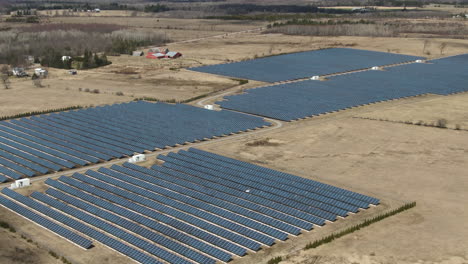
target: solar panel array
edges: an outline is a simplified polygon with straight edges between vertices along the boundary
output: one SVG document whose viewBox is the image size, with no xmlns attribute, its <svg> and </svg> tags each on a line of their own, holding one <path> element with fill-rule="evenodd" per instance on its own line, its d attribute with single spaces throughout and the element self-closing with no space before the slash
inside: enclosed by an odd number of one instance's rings
<svg viewBox="0 0 468 264">
<path fill-rule="evenodd" d="M 1 192 L 13 201 L 0 197 L 0 205 L 9 206 L 13 203 L 21 204 L 22 210 L 35 211 L 36 218 L 49 218 L 102 243 L 141 263 L 208 263 L 227 262 L 235 256 L 243 256 L 250 251 L 256 251 L 265 246 L 272 246 L 278 241 L 283 241 L 302 232 L 338 219 L 338 215 L 345 218 L 350 212 L 356 213 L 361 209 L 369 208 L 370 204 L 380 204 L 378 199 L 311 180 L 196 149 L 191 149 L 158 157 L 165 163 L 147 168 L 128 163 L 119 166 L 115 165 L 95 171 L 88 170 L 85 175 L 76 173 L 71 177 L 62 176 L 57 180 L 48 179 L 46 183 L 51 187 L 43 193 L 35 192 L 28 198 L 6 188 Z M 70 235 L 61 235 L 72 240 Z"/>
<path fill-rule="evenodd" d="M 295 53 L 275 56 L 233 63 L 195 67 L 190 69 L 195 71 L 261 81 L 268 82 L 275 82 L 307 78 L 318 75 L 325 75 L 379 66 L 395 64 L 423 59 L 420 57 L 389 53 L 345 48 L 333 48 L 327 49 Z"/>
<path fill-rule="evenodd" d="M 77 166 L 82 166 L 125 156 L 175 145 L 229 134 L 269 125 L 271 124 L 259 118 L 229 111 L 211 111 L 186 105 L 178 104 L 174 105 L 161 103 L 140 102 L 136 102 L 71 111 L 23 118 L 0 122 L 0 182 L 34 176 Z"/>
<path fill-rule="evenodd" d="M 430 93 L 444 95 L 467 91 L 468 76 L 466 72 L 468 65 L 468 54 L 430 61 L 425 63 L 408 64 L 389 68 L 384 71 L 368 71 L 331 77 L 328 81 L 314 81 L 310 80 L 247 90 L 245 94 L 228 96 L 226 101 L 216 102 L 224 108 L 287 121 L 332 112 L 366 104 Z"/>
</svg>

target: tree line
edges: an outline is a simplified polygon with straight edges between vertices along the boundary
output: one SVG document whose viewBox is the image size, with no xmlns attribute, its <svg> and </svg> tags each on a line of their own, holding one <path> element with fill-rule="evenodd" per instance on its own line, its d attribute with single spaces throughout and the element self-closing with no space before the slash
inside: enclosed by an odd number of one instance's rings
<svg viewBox="0 0 468 264">
<path fill-rule="evenodd" d="M 25 30 L 15 28 L 7 31 L 0 31 L 0 64 L 7 64 L 15 66 L 27 66 L 27 57 L 31 56 L 35 58 L 35 62 L 59 68 L 68 68 L 71 66 L 62 62 L 62 56 L 71 56 L 80 62 L 80 57 L 89 52 L 94 53 L 87 59 L 83 58 L 84 68 L 93 67 L 96 65 L 107 65 L 107 59 L 100 56 L 96 57 L 96 53 L 107 53 L 108 55 L 129 54 L 140 46 L 161 45 L 168 41 L 164 33 L 156 31 L 139 31 L 113 28 L 106 25 L 101 26 L 97 25 L 89 26 L 83 25 L 81 31 L 79 25 L 70 26 L 70 28 L 65 28 L 61 27 L 57 28 L 44 25 L 45 29 L 42 29 L 43 25 L 38 25 L 31 28 L 26 27 Z"/>
</svg>

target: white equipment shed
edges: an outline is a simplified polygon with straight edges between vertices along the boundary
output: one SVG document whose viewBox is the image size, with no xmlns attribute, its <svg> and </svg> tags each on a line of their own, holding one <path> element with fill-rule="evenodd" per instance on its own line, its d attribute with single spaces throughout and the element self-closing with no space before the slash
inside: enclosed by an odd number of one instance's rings
<svg viewBox="0 0 468 264">
<path fill-rule="evenodd" d="M 138 154 L 133 156 L 127 161 L 130 163 L 136 163 L 146 161 L 146 155 L 142 154 Z"/>
</svg>

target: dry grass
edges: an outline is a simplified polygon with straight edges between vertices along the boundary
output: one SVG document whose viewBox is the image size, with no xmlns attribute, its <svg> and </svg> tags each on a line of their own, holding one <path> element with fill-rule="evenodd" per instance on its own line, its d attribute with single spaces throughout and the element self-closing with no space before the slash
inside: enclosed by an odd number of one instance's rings
<svg viewBox="0 0 468 264">
<path fill-rule="evenodd" d="M 393 103 L 385 103 L 288 124 L 280 129 L 261 136 L 282 141 L 281 145 L 274 147 L 250 147 L 245 144 L 259 139 L 254 137 L 234 140 L 202 147 L 203 149 L 272 168 L 288 172 L 382 198 L 391 198 L 399 201 L 416 200 L 418 204 L 416 208 L 373 225 L 318 248 L 305 251 L 297 250 L 306 236 L 295 238 L 288 242 L 276 246 L 265 254 L 259 253 L 234 261 L 243 264 L 263 263 L 277 255 L 289 255 L 287 260 L 281 263 L 309 264 L 311 259 L 318 258 L 320 263 L 406 263 L 415 263 L 423 258 L 424 263 L 465 263 L 468 259 L 467 242 L 468 231 L 458 219 L 468 217 L 468 211 L 460 209 L 459 198 L 464 196 L 468 153 L 468 134 L 465 132 L 366 120 L 359 120 L 347 118 L 360 112 L 386 107 Z M 441 225 L 445 228 L 433 228 Z"/>
<path fill-rule="evenodd" d="M 375 120 L 389 121 L 419 125 L 446 127 L 450 129 L 468 129 L 468 120 L 466 110 L 468 106 L 468 94 L 465 93 L 448 96 L 438 96 L 431 100 L 395 107 L 375 111 L 359 115 L 358 117 L 367 118 Z M 445 120 L 445 125 L 441 126 L 440 124 L 440 120 Z"/>
</svg>

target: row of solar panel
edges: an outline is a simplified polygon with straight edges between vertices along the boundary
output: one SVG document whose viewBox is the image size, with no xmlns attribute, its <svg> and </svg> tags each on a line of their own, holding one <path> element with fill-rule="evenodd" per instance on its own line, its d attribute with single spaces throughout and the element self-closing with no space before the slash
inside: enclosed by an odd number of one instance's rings
<svg viewBox="0 0 468 264">
<path fill-rule="evenodd" d="M 321 225 L 325 224 L 325 219 L 309 214 L 297 209 L 260 196 L 252 195 L 245 189 L 238 190 L 237 185 L 226 185 L 225 182 L 217 182 L 216 179 L 214 181 L 212 176 L 181 166 L 175 164 L 167 163 L 164 167 L 154 166 L 151 168 L 158 171 L 163 171 L 163 169 L 166 169 L 180 172 L 186 175 L 191 175 L 191 178 L 193 178 L 195 183 L 199 180 L 202 185 L 211 188 L 233 195 L 256 204 L 259 204 L 272 209 L 292 216 L 300 219 L 314 224 Z"/>
<path fill-rule="evenodd" d="M 151 256 L 133 248 L 90 227 L 58 211 L 52 209 L 40 203 L 6 188 L 2 189 L 3 194 L 20 203 L 46 216 L 96 240 L 131 258 L 141 263 L 162 264 Z M 71 237 L 67 237 L 68 240 Z"/>
<path fill-rule="evenodd" d="M 244 209 L 240 207 L 189 188 L 178 185 L 179 181 L 168 181 L 165 179 L 156 178 L 124 167 L 113 165 L 111 168 L 112 170 L 104 168 L 98 170 L 104 174 L 113 175 L 117 178 L 144 188 L 149 186 L 152 191 L 161 190 L 162 194 L 167 193 L 169 197 L 181 198 L 181 201 L 196 207 L 204 208 L 204 210 L 215 213 L 226 218 L 234 219 L 239 223 L 275 237 L 284 241 L 287 237 L 286 233 L 277 231 L 276 229 L 268 228 L 264 225 L 260 225 L 257 221 L 274 227 L 280 230 L 296 235 L 300 234 L 300 228 L 295 227 L 278 220 L 263 216 L 249 210 Z M 185 196 L 174 196 L 171 192 L 176 192 Z M 249 218 L 256 220 L 252 222 Z M 192 184 L 192 188 L 197 187 Z M 201 200 L 204 204 L 200 202 Z"/>
<path fill-rule="evenodd" d="M 314 81 L 310 80 L 247 90 L 244 94 L 228 96 L 225 101 L 218 102 L 223 108 L 288 121 L 306 117 L 328 113 L 367 104 L 413 96 L 430 93 L 444 95 L 468 91 L 466 84 L 468 78 L 464 70 L 468 67 L 468 54 L 430 61 L 430 63 L 420 63 L 408 64 L 389 68 L 384 71 L 368 71 L 331 77 L 328 81 Z"/>
<path fill-rule="evenodd" d="M 87 249 L 92 246 L 92 242 L 89 240 L 67 229 L 44 217 L 4 197 L 0 196 L 0 204 L 5 207 L 45 228 L 70 241 L 83 248 Z"/>
<path fill-rule="evenodd" d="M 139 173 L 128 170 L 125 171 L 129 176 L 125 174 L 106 169 L 100 170 L 103 174 L 90 171 L 87 173 L 88 175 L 109 183 L 131 191 L 138 192 L 138 190 L 144 191 L 146 197 L 150 198 L 156 201 L 164 202 L 168 205 L 191 214 L 196 215 L 200 217 L 222 226 L 232 225 L 233 223 L 223 219 L 231 219 L 235 222 L 233 226 L 236 232 L 243 233 L 247 236 L 251 237 L 256 235 L 256 232 L 252 232 L 248 229 L 241 226 L 243 225 L 267 234 L 278 239 L 284 240 L 287 238 L 287 234 L 251 220 L 249 218 L 243 217 L 226 210 L 214 206 L 209 203 L 203 202 L 193 198 L 186 193 L 178 193 L 156 185 L 148 184 L 147 182 L 131 177 L 129 177 Z M 105 174 L 125 182 L 124 184 L 120 184 L 103 175 Z M 163 195 L 174 200 L 169 202 L 161 195 Z M 266 237 L 264 239 L 266 243 L 270 243 L 271 239 Z M 132 185 L 138 186 L 138 188 L 131 188 Z M 200 210 L 196 208 L 203 208 L 203 211 Z M 206 212 L 213 214 L 214 215 L 207 214 Z"/>
<path fill-rule="evenodd" d="M 175 210 L 171 210 L 168 206 L 164 211 L 164 205 L 158 206 L 158 204 L 146 199 L 138 199 L 138 196 L 134 196 L 136 199 L 128 199 L 128 195 L 122 197 L 126 198 L 123 199 L 118 196 L 83 183 L 69 178 L 61 177 L 60 181 L 74 187 L 110 201 L 140 214 L 146 217 L 154 219 L 181 231 L 200 238 L 207 242 L 227 250 L 243 255 L 246 253 L 245 248 L 239 246 L 235 243 L 230 242 L 230 240 L 225 238 L 228 232 L 219 232 L 219 228 L 213 228 L 214 226 L 209 224 L 194 217 L 189 217 L 186 215 Z M 64 190 L 57 183 L 49 179 L 47 183 Z M 260 245 L 258 245 L 255 249 L 256 250 L 260 249 Z M 115 192 L 121 194 L 126 194 L 126 192 L 119 192 Z M 242 241 L 238 239 L 236 242 L 238 241 L 242 243 Z M 209 230 L 209 233 L 203 230 Z"/>
<path fill-rule="evenodd" d="M 95 213 L 89 214 L 47 196 L 48 195 L 36 192 L 30 196 L 48 205 L 52 208 L 56 209 L 80 220 L 98 229 L 108 233 L 127 242 L 128 243 L 138 248 L 143 249 L 149 253 L 171 263 L 178 263 L 189 264 L 190 262 L 174 254 L 163 249 L 148 241 L 130 233 L 127 231 L 135 231 L 134 229 L 138 227 L 137 225 L 133 225 L 128 222 L 119 222 L 119 218 L 113 216 L 108 218 L 109 215 L 99 215 Z M 146 238 L 150 238 L 154 242 L 158 244 L 164 244 L 163 240 L 155 238 L 146 232 L 140 232 L 142 231 L 146 231 L 146 229 L 140 229 L 139 235 Z M 202 260 L 206 261 L 206 257 Z M 95 215 L 99 216 L 100 218 L 96 217 Z"/>
<path fill-rule="evenodd" d="M 211 219 L 204 219 L 196 217 L 194 215 L 180 211 L 163 203 L 159 203 L 143 196 L 141 196 L 131 192 L 116 188 L 113 186 L 93 179 L 93 178 L 78 174 L 74 174 L 73 177 L 74 178 L 102 189 L 103 190 L 97 190 L 98 193 L 103 191 L 117 195 L 131 201 L 141 204 L 145 206 L 170 215 L 175 218 L 181 219 L 186 222 L 224 238 L 232 241 L 236 243 L 252 250 L 257 250 L 261 247 L 260 243 L 234 232 L 226 230 L 232 225 L 225 228 L 223 228 L 210 222 Z M 72 179 L 63 177 L 61 181 L 74 186 L 89 189 L 90 186 Z M 166 198 L 167 203 L 171 201 Z M 96 187 L 92 190 L 96 191 Z M 274 244 L 272 240 L 270 244 Z"/>
<path fill-rule="evenodd" d="M 130 192 L 138 193 L 146 199 L 152 200 L 179 210 L 210 222 L 227 228 L 233 231 L 258 241 L 258 242 L 270 245 L 274 243 L 273 239 L 260 233 L 247 228 L 239 224 L 246 224 L 260 228 L 265 229 L 266 227 L 249 222 L 248 223 L 243 219 L 234 215 L 226 215 L 226 213 L 220 214 L 221 218 L 215 214 L 208 213 L 205 211 L 210 211 L 209 204 L 199 202 L 198 206 L 193 206 L 193 203 L 197 200 L 186 197 L 179 194 L 166 191 L 162 188 L 156 188 L 146 189 L 133 185 L 134 181 L 130 184 L 126 183 L 126 179 L 131 181 L 130 177 L 119 180 L 115 180 L 125 175 L 119 174 L 111 177 L 89 171 L 89 176 L 90 176 L 113 186 L 116 186 Z M 79 177 L 79 175 L 74 175 L 79 179 L 88 183 L 97 183 L 94 181 L 89 181 L 89 179 L 84 177 Z M 286 234 L 274 234 L 284 239 L 288 237 Z M 225 218 L 234 220 L 228 222 Z M 199 208 L 203 208 L 203 210 L 197 209 Z"/>
<path fill-rule="evenodd" d="M 321 195 L 314 195 L 300 196 L 296 193 L 292 198 L 290 193 L 294 193 L 282 186 L 279 189 L 277 185 L 269 183 L 269 179 L 263 179 L 257 180 L 251 177 L 247 174 L 238 172 L 228 166 L 220 166 L 213 163 L 209 162 L 207 158 L 199 157 L 193 157 L 196 155 L 183 151 L 179 152 L 179 154 L 171 153 L 168 156 L 194 164 L 200 168 L 208 168 L 200 171 L 211 171 L 211 174 L 215 174 L 219 176 L 223 176 L 224 179 L 233 181 L 240 184 L 251 188 L 251 192 L 255 189 L 259 190 L 263 192 L 268 192 L 276 195 L 277 196 L 286 197 L 298 203 L 302 203 L 306 205 L 313 206 L 329 212 L 343 216 L 345 216 L 348 211 L 353 212 L 358 212 L 359 207 L 342 202 L 339 200 L 330 199 Z"/>
<path fill-rule="evenodd" d="M 71 178 L 62 176 L 57 180 L 48 179 L 45 183 L 52 187 L 43 194 L 34 191 L 30 199 L 5 188 L 2 193 L 38 212 L 79 232 L 97 240 L 140 262 L 144 258 L 146 263 L 157 263 L 161 261 L 172 263 L 215 263 L 232 259 L 232 254 L 242 256 L 250 249 L 256 251 L 263 245 L 273 245 L 276 239 L 283 240 L 288 239 L 288 234 L 299 235 L 302 228 L 311 229 L 314 221 L 320 224 L 325 224 L 325 219 L 303 211 L 312 209 L 300 204 L 303 192 L 296 192 L 299 188 L 293 185 L 301 181 L 292 177 L 291 184 L 277 184 L 274 189 L 265 189 L 256 183 L 257 179 L 277 178 L 286 179 L 288 174 L 274 171 L 239 161 L 196 149 L 191 148 L 178 154 L 170 154 L 171 161 L 165 162 L 164 166 L 154 166 L 150 169 L 127 163 L 122 166 L 115 165 L 95 171 L 87 171 L 85 175 L 75 173 Z M 323 188 L 330 197 L 328 205 L 332 208 L 340 208 L 331 205 L 334 201 L 341 205 L 353 206 L 352 202 L 360 202 L 368 206 L 364 200 L 377 199 L 305 179 L 303 186 L 312 186 L 317 193 Z M 256 185 L 249 192 L 245 192 L 245 187 Z M 123 242 L 119 242 L 110 237 L 120 238 Z M 181 161 L 182 166 L 171 163 Z M 227 186 L 227 181 L 235 184 Z M 294 208 L 297 205 L 301 205 L 301 209 Z M 277 198 L 272 192 L 280 194 Z M 301 219 L 301 214 L 307 216 Z"/>
<path fill-rule="evenodd" d="M 269 191 L 264 191 L 262 187 L 247 183 L 243 183 L 243 181 L 232 177 L 232 179 L 227 175 L 210 169 L 206 169 L 195 164 L 161 155 L 157 158 L 165 161 L 164 167 L 174 168 L 172 164 L 182 167 L 197 171 L 206 175 L 211 175 L 212 180 L 224 185 L 237 189 L 242 192 L 246 192 L 250 195 L 255 195 L 280 204 L 296 209 L 305 213 L 331 221 L 335 221 L 337 216 L 336 214 L 327 211 L 321 208 L 310 206 L 293 200 L 292 197 L 286 199 L 275 194 L 273 190 Z M 342 216 L 346 215 L 345 211 Z"/>
<path fill-rule="evenodd" d="M 275 82 L 306 78 L 318 75 L 326 75 L 340 72 L 344 72 L 379 66 L 394 64 L 422 59 L 424 59 L 420 57 L 372 51 L 343 48 L 327 49 L 294 53 L 269 57 L 233 63 L 204 66 L 191 68 L 191 70 L 202 72 L 268 82 Z"/>
<path fill-rule="evenodd" d="M 107 195 L 108 198 L 107 201 L 102 198 L 103 193 L 99 196 L 90 195 L 78 189 L 73 188 L 59 181 L 47 180 L 46 183 L 56 189 L 48 189 L 45 193 L 68 202 L 68 199 L 64 199 L 65 196 L 72 197 L 76 197 L 85 202 L 94 205 L 141 224 L 146 227 L 150 228 L 168 237 L 172 238 L 214 257 L 227 262 L 231 259 L 231 255 L 206 243 L 213 244 L 241 256 L 245 254 L 246 250 L 241 247 L 234 244 L 231 247 L 229 243 L 217 237 L 203 231 L 197 232 L 197 229 L 174 218 L 174 219 L 158 213 L 155 211 L 124 199 L 117 196 Z M 186 234 L 191 234 L 192 236 Z"/>
<path fill-rule="evenodd" d="M 257 171 L 221 161 L 211 157 L 204 156 L 200 154 L 182 150 L 177 152 L 183 156 L 187 156 L 216 165 L 216 167 L 211 166 L 211 168 L 227 172 L 232 175 L 254 181 L 260 184 L 275 187 L 279 186 L 287 192 L 296 194 L 302 202 L 303 201 L 303 197 L 311 199 L 315 199 L 321 202 L 337 205 L 340 208 L 345 209 L 352 212 L 356 212 L 358 208 L 368 208 L 368 203 L 350 197 L 327 191 L 322 189 L 308 190 L 304 189 L 302 184 L 296 185 L 289 180 L 275 177 L 272 177 L 266 173 Z"/>
<path fill-rule="evenodd" d="M 271 124 L 259 118 L 226 111 L 208 111 L 203 109 L 185 105 L 172 105 L 159 103 L 137 102 L 128 103 L 31 117 L 0 122 L 0 182 L 6 181 L 10 178 L 17 179 L 26 176 L 31 177 L 53 171 L 96 163 L 102 160 L 108 160 L 159 148 L 220 136 L 265 126 Z"/>
<path fill-rule="evenodd" d="M 249 171 L 253 171 L 262 172 L 270 175 L 270 179 L 275 181 L 278 180 L 286 180 L 290 184 L 299 188 L 304 188 L 305 190 L 313 192 L 313 191 L 318 189 L 322 189 L 348 197 L 352 197 L 352 198 L 376 205 L 379 204 L 379 199 L 375 198 L 351 191 L 305 178 L 275 170 L 269 168 L 263 167 L 250 163 L 209 152 L 194 148 L 189 148 L 189 152 L 196 153 L 212 159 L 223 161 L 230 165 L 230 166 L 234 166 L 238 169 L 248 169 Z"/>
<path fill-rule="evenodd" d="M 336 219 L 336 215 L 332 214 L 342 213 L 341 216 L 346 216 L 348 211 L 357 212 L 359 207 L 368 208 L 370 203 L 362 201 L 358 201 L 351 197 L 325 190 L 320 190 L 315 186 L 311 193 L 302 192 L 305 196 L 299 195 L 298 188 L 289 188 L 284 185 L 279 185 L 269 182 L 272 177 L 265 174 L 258 180 L 255 179 L 255 174 L 251 174 L 234 170 L 235 166 L 231 164 L 227 163 L 223 166 L 218 166 L 213 163 L 213 159 L 185 151 L 180 151 L 179 154 L 169 153 L 169 157 L 160 155 L 159 158 L 166 161 L 164 166 L 184 171 L 187 168 L 192 170 L 191 174 L 194 175 L 193 171 L 204 174 L 203 176 L 206 180 L 208 175 L 213 175 L 208 179 L 241 191 L 249 190 L 249 194 L 263 197 L 270 200 L 289 205 L 306 213 L 312 213 L 320 217 L 330 220 Z M 370 199 L 373 203 L 377 204 L 378 200 L 374 199 Z M 359 206 L 353 205 L 352 202 L 358 203 Z M 303 188 L 301 183 L 298 187 Z M 325 195 L 332 197 L 328 199 Z M 291 193 L 296 194 L 291 197 Z M 284 198 L 289 198 L 286 202 Z M 194 148 L 190 151 L 196 151 Z M 311 209 L 310 205 L 314 206 Z"/>
</svg>

